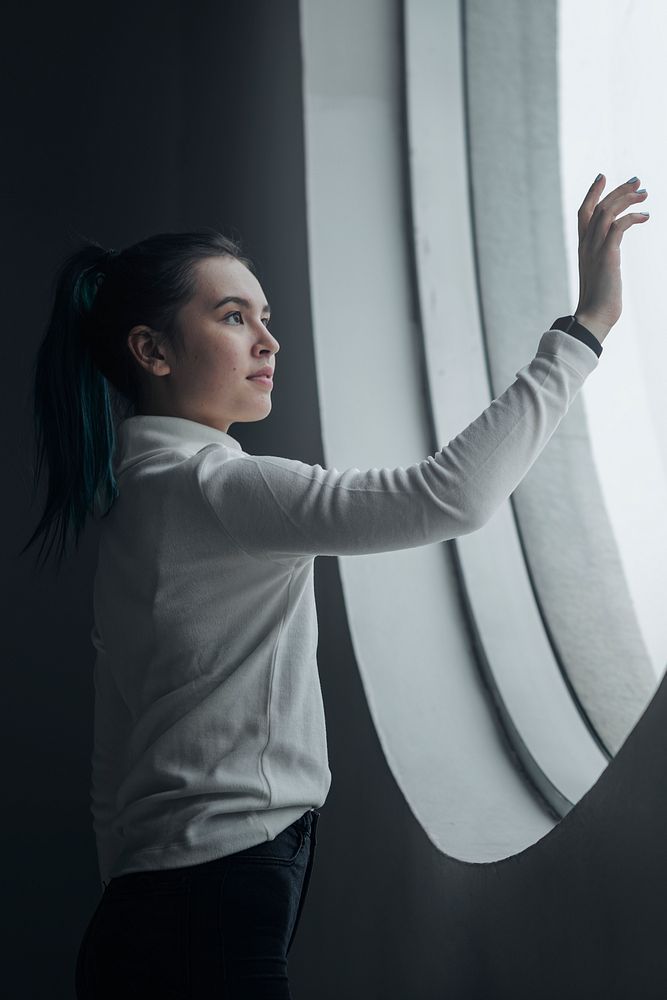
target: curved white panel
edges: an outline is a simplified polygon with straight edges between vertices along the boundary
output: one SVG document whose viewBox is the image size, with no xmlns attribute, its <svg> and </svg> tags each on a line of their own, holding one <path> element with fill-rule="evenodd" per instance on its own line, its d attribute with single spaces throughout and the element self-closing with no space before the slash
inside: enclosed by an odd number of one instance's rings
<svg viewBox="0 0 667 1000">
<path fill-rule="evenodd" d="M 406 3 L 408 112 L 412 189 L 418 281 L 427 357 L 447 358 L 445 363 L 427 368 L 434 422 L 439 440 L 447 440 L 491 403 L 476 295 L 475 264 L 469 231 L 470 217 L 452 195 L 452 156 L 455 136 L 461 143 L 456 159 L 461 171 L 455 190 L 466 189 L 463 123 L 456 129 L 450 102 L 441 96 L 452 92 L 452 67 L 441 51 L 441 38 L 452 35 L 452 12 L 459 4 L 446 5 L 433 0 L 410 0 Z M 483 651 L 504 705 L 528 755 L 523 762 L 552 807 L 562 815 L 595 781 L 608 762 L 589 734 L 571 698 L 546 637 L 526 571 L 509 502 L 481 530 L 455 540 L 468 596 Z M 535 330 L 535 351 L 542 331 Z"/>
<path fill-rule="evenodd" d="M 578 197 L 562 202 L 559 157 L 558 5 L 556 0 L 526 5 L 520 0 L 490 5 L 484 0 L 467 0 L 462 7 L 472 216 L 474 223 L 478 292 L 492 395 L 499 395 L 535 349 L 538 332 L 575 307 L 578 287 L 568 288 L 564 217 L 574 221 L 582 197 L 601 166 L 594 162 Z M 511 496 L 523 557 L 539 605 L 538 610 L 564 678 L 608 754 L 616 753 L 655 691 L 655 677 L 636 616 L 596 470 L 583 401 L 586 393 L 613 379 L 616 328 L 606 340 L 598 366 L 586 382 L 538 459 Z M 532 683 L 533 659 L 528 656 L 505 668 L 508 681 L 519 672 L 517 696 Z M 529 735 L 533 709 L 530 703 L 523 708 L 522 732 Z M 538 744 L 530 743 L 534 760 L 545 761 Z M 631 253 L 624 247 L 624 285 Z M 576 256 L 576 228 L 567 241 Z M 501 660 L 492 655 L 491 667 L 500 670 Z M 560 785 L 554 765 L 550 773 L 553 783 Z M 508 706 L 516 722 L 519 706 Z M 632 233 L 637 244 L 645 231 Z M 582 769 L 583 785 L 590 780 Z M 597 103 L 606 104 L 601 91 Z"/>
<path fill-rule="evenodd" d="M 381 0 L 329 2 L 308 0 L 301 5 L 305 145 L 310 276 L 317 375 L 325 462 L 340 469 L 408 465 L 431 454 L 464 426 L 456 412 L 436 443 L 431 437 L 422 366 L 422 333 L 415 321 L 411 272 L 412 234 L 406 224 L 408 188 L 403 170 L 406 139 L 401 111 L 401 27 L 398 8 Z M 512 760 L 487 699 L 469 635 L 449 543 L 403 551 L 339 558 L 342 584 L 356 658 L 375 727 L 389 766 L 413 813 L 437 848 L 465 861 L 489 861 L 506 857 L 534 843 L 554 826 L 553 816 L 533 793 Z M 432 391 L 439 399 L 466 400 L 466 376 L 477 371 L 480 351 L 469 229 L 458 2 L 430 3 L 440 28 L 430 33 L 441 76 L 432 79 L 429 100 L 436 102 L 439 116 L 427 136 L 438 148 L 440 194 L 432 203 L 434 227 L 448 228 L 447 257 L 427 294 L 446 306 Z M 410 35 L 417 27 L 407 18 L 407 49 L 425 42 Z M 422 254 L 428 254 L 428 237 L 418 233 Z M 420 168 L 411 148 L 411 165 Z M 471 364 L 460 366 L 462 352 Z"/>
</svg>

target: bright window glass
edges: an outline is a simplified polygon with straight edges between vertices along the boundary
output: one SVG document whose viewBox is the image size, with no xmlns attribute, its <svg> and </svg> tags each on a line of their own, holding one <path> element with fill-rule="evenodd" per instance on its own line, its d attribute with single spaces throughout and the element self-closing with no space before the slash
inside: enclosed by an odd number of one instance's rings
<svg viewBox="0 0 667 1000">
<path fill-rule="evenodd" d="M 657 679 L 662 676 L 667 660 L 667 629 L 664 606 L 667 589 L 667 392 L 664 385 L 667 366 L 667 319 L 664 306 L 665 270 L 667 266 L 667 131 L 662 126 L 667 79 L 667 5 L 657 0 L 559 0 L 559 95 L 561 175 L 572 308 L 576 308 L 578 291 L 577 212 L 585 192 L 599 171 L 607 177 L 603 196 L 636 174 L 648 192 L 647 203 L 636 207 L 651 212 L 650 221 L 630 227 L 622 239 L 623 314 L 605 341 L 600 370 L 582 388 L 595 462 L 636 613 Z"/>
</svg>

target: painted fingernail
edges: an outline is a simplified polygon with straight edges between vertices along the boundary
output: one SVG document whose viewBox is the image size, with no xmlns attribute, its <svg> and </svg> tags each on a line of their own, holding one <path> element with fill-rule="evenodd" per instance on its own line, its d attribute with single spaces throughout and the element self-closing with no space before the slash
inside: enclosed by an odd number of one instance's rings
<svg viewBox="0 0 667 1000">
<path fill-rule="evenodd" d="M 633 183 L 637 181 L 639 177 L 635 176 L 633 177 L 632 177 L 625 183 Z"/>
<path fill-rule="evenodd" d="M 640 188 L 642 189 L 638 189 L 633 193 L 637 194 L 641 194 L 646 193 L 646 189 L 644 188 Z"/>
<path fill-rule="evenodd" d="M 602 177 L 603 176 L 602 173 L 599 173 L 595 179 L 594 183 L 597 183 Z"/>
</svg>

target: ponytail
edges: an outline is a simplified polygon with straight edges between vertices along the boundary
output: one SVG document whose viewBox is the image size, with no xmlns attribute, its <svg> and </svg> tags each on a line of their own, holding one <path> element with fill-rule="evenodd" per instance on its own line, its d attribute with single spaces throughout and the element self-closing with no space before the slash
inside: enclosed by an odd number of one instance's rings
<svg viewBox="0 0 667 1000">
<path fill-rule="evenodd" d="M 33 489 L 35 493 L 44 462 L 48 467 L 48 488 L 44 511 L 37 527 L 20 553 L 24 551 L 42 534 L 41 556 L 50 533 L 49 553 L 55 540 L 59 539 L 58 568 L 65 553 L 69 533 L 73 535 L 76 548 L 88 514 L 96 514 L 103 508 L 105 517 L 118 493 L 112 467 L 115 438 L 108 382 L 92 360 L 90 344 L 90 317 L 97 290 L 104 277 L 103 267 L 110 254 L 96 244 L 90 243 L 70 255 L 58 269 L 52 312 L 34 363 L 33 417 L 34 421 L 35 455 L 33 470 Z"/>
<path fill-rule="evenodd" d="M 204 228 L 190 232 L 156 234 L 117 253 L 88 240 L 65 260 L 56 274 L 52 311 L 33 366 L 33 411 L 35 446 L 32 489 L 35 495 L 44 463 L 48 468 L 48 486 L 45 506 L 38 525 L 19 555 L 26 551 L 41 534 L 40 558 L 49 537 L 47 556 L 58 539 L 58 569 L 65 554 L 70 534 L 76 548 L 88 515 L 107 517 L 119 492 L 113 469 L 116 418 L 131 416 L 139 406 L 144 372 L 132 357 L 126 339 L 134 324 L 145 324 L 164 335 L 179 354 L 183 346 L 177 320 L 178 311 L 196 292 L 195 262 L 211 256 L 232 256 L 255 274 L 253 262 L 241 254 L 240 244 L 215 230 Z"/>
</svg>

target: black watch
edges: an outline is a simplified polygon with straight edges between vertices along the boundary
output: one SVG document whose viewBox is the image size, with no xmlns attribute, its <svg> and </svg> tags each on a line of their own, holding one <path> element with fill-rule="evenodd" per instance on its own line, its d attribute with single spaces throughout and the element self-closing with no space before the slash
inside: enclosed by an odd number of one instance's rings
<svg viewBox="0 0 667 1000">
<path fill-rule="evenodd" d="M 556 319 L 552 324 L 551 329 L 558 329 L 570 334 L 587 345 L 600 357 L 603 349 L 600 342 L 588 329 L 578 322 L 574 315 L 568 315 Z"/>
</svg>

